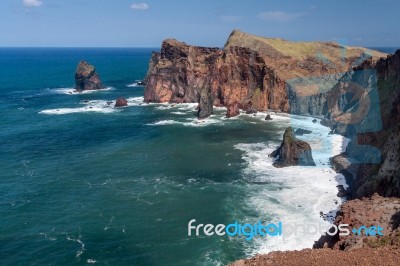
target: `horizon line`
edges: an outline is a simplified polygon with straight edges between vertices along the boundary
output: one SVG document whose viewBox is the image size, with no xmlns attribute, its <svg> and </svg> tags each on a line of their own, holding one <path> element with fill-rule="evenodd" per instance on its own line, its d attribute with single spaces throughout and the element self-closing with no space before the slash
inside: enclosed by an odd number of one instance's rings
<svg viewBox="0 0 400 266">
<path fill-rule="evenodd" d="M 87 49 L 96 48 L 113 48 L 130 49 L 134 48 L 143 49 L 159 49 L 162 47 L 158 46 L 109 46 L 0 46 L 0 49 L 5 48 L 89 48 Z M 395 48 L 400 49 L 400 45 L 398 46 L 359 46 L 357 47 L 372 48 Z M 222 49 L 224 47 L 217 47 Z"/>
</svg>

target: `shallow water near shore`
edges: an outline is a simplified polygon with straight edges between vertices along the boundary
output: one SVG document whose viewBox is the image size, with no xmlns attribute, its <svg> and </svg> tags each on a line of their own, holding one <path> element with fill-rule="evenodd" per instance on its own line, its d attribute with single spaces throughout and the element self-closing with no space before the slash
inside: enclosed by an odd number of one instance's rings
<svg viewBox="0 0 400 266">
<path fill-rule="evenodd" d="M 234 222 L 255 223 L 259 220 L 267 222 L 329 224 L 320 217 L 320 212 L 333 214 L 342 199 L 336 197 L 338 184 L 344 184 L 344 178 L 329 168 L 328 158 L 344 150 L 343 137 L 329 134 L 329 129 L 312 122 L 313 118 L 271 113 L 272 121 L 265 121 L 266 112 L 254 116 L 243 114 L 235 118 L 225 119 L 225 108 L 216 108 L 214 116 L 199 121 L 195 117 L 195 104 L 146 104 L 142 103 L 144 88 L 135 84 L 145 76 L 152 49 L 0 49 L 0 64 L 7 67 L 0 70 L 0 109 L 2 114 L 0 136 L 0 192 L 2 196 L 0 203 L 0 251 L 2 264 L 50 264 L 54 265 L 87 264 L 176 265 L 200 264 L 205 265 L 221 265 L 261 252 L 311 247 L 318 235 L 295 235 L 286 237 L 262 238 L 246 241 L 243 237 L 187 236 L 187 224 L 193 218 L 199 223 L 226 224 Z M 276 169 L 268 156 L 280 143 L 284 130 L 289 126 L 311 130 L 312 134 L 298 136 L 312 145 L 316 167 L 292 167 Z M 76 65 L 82 58 L 95 65 L 107 89 L 88 93 L 74 93 L 73 80 Z M 129 107 L 113 109 L 114 100 L 121 96 L 128 99 Z"/>
</svg>

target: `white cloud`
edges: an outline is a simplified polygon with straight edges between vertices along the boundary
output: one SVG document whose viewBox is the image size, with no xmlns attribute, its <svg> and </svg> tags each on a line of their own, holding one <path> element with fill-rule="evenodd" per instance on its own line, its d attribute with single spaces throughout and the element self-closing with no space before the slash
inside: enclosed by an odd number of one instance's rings
<svg viewBox="0 0 400 266">
<path fill-rule="evenodd" d="M 241 16 L 227 15 L 223 15 L 219 18 L 224 22 L 228 23 L 232 23 L 240 21 L 242 18 Z"/>
<path fill-rule="evenodd" d="M 141 10 L 145 10 L 149 9 L 149 8 L 148 4 L 144 3 L 135 3 L 131 5 L 130 8 L 135 9 Z"/>
<path fill-rule="evenodd" d="M 279 11 L 270 11 L 268 12 L 263 12 L 258 14 L 258 18 L 262 19 L 262 20 L 278 22 L 288 22 L 302 17 L 306 15 L 303 13 L 291 13 Z"/>
<path fill-rule="evenodd" d="M 44 3 L 40 0 L 23 0 L 23 5 L 26 7 L 38 7 L 42 5 Z"/>
</svg>

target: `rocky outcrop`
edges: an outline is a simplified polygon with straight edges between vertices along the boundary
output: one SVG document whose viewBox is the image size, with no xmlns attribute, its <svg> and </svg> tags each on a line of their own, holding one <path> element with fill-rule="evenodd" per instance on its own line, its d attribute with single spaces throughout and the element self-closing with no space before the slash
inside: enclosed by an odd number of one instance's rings
<svg viewBox="0 0 400 266">
<path fill-rule="evenodd" d="M 121 97 L 117 99 L 115 104 L 114 107 L 123 107 L 128 106 L 128 101 L 124 98 Z"/>
<path fill-rule="evenodd" d="M 322 236 L 314 245 L 314 248 L 320 248 L 327 247 L 339 250 L 351 250 L 361 248 L 370 247 L 375 248 L 385 246 L 395 246 L 400 247 L 400 198 L 385 198 L 375 194 L 369 198 L 357 199 L 345 202 L 340 208 L 334 222 L 335 225 L 344 224 L 349 224 L 349 230 L 358 229 L 362 226 L 370 227 L 371 226 L 378 226 L 382 227 L 382 232 L 383 236 L 366 236 L 364 231 L 360 235 L 352 233 L 347 236 L 341 236 L 338 234 L 332 237 L 327 235 Z"/>
<path fill-rule="evenodd" d="M 276 167 L 281 167 L 301 165 L 302 166 L 315 166 L 315 163 L 312 157 L 312 151 L 310 146 L 307 142 L 297 139 L 295 136 L 292 128 L 288 127 L 285 131 L 282 142 L 279 148 L 268 156 L 276 159 L 273 165 Z"/>
<path fill-rule="evenodd" d="M 271 39 L 258 37 L 235 30 L 230 36 L 223 49 L 191 46 L 173 39 L 168 39 L 163 42 L 160 53 L 153 53 L 149 66 L 149 70 L 146 79 L 145 102 L 198 102 L 201 91 L 204 87 L 210 87 L 214 105 L 228 107 L 237 104 L 239 108 L 250 112 L 272 110 L 305 114 L 320 115 L 324 113 L 326 102 L 326 94 L 344 73 L 365 59 L 365 49 L 341 46 L 334 43 L 322 43 L 318 42 L 302 43 L 291 42 L 279 39 Z M 375 59 L 384 54 L 373 51 L 370 56 Z"/>
<path fill-rule="evenodd" d="M 204 88 L 200 93 L 200 97 L 199 101 L 197 117 L 200 119 L 206 118 L 206 117 L 210 116 L 213 112 L 213 102 L 210 88 Z"/>
<path fill-rule="evenodd" d="M 85 61 L 80 61 L 77 67 L 75 75 L 75 90 L 77 91 L 90 90 L 94 90 L 103 89 L 103 86 L 99 76 L 96 71 L 94 66 L 93 66 L 89 64 Z"/>
<path fill-rule="evenodd" d="M 232 103 L 227 106 L 227 111 L 226 116 L 227 118 L 234 117 L 240 114 L 240 112 L 239 105 L 236 103 Z"/>
</svg>

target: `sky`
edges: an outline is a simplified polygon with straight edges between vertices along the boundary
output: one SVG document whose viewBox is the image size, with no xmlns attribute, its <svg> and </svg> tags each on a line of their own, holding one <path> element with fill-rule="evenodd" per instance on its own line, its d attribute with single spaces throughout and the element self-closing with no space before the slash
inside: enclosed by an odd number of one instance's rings
<svg viewBox="0 0 400 266">
<path fill-rule="evenodd" d="M 400 0 L 280 0 L 111 0 L 0 0 L 0 47 L 158 47 L 165 38 L 174 38 L 192 45 L 222 47 L 230 33 L 234 29 L 261 36 L 273 38 L 281 38 L 294 41 L 336 41 L 342 44 L 370 47 L 400 47 Z"/>
</svg>

